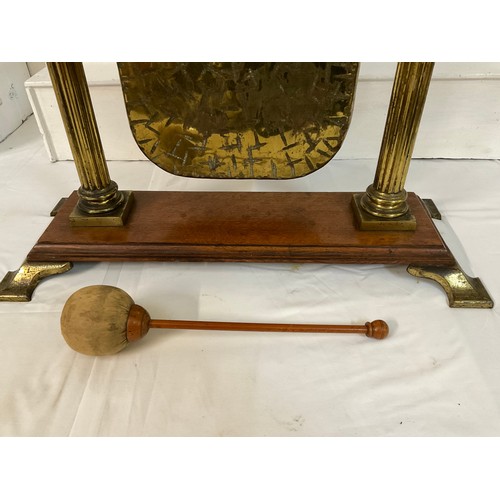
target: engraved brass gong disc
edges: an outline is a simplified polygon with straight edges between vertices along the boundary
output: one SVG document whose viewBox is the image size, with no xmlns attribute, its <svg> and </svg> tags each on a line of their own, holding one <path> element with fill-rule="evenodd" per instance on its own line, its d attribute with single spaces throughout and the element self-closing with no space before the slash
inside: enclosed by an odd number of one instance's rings
<svg viewBox="0 0 500 500">
<path fill-rule="evenodd" d="M 352 111 L 358 68 L 358 63 L 226 63 L 118 63 L 129 122 L 135 140 L 148 159 L 163 169 L 175 175 L 204 178 L 288 179 L 304 176 L 324 166 L 339 150 L 348 128 Z"/>
</svg>

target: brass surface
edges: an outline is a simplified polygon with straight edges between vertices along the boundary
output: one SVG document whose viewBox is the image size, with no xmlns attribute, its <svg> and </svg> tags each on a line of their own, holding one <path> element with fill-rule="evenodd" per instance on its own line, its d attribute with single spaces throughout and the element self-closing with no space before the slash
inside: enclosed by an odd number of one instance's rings
<svg viewBox="0 0 500 500">
<path fill-rule="evenodd" d="M 304 176 L 324 166 L 340 148 L 350 122 L 358 70 L 358 63 L 118 63 L 127 112 L 133 136 L 140 148 L 151 161 L 172 174 L 191 177 L 286 179 Z"/>
<path fill-rule="evenodd" d="M 66 199 L 68 198 L 64 197 L 59 200 L 59 201 L 54 207 L 51 211 L 50 214 L 51 217 L 55 217 L 57 214 L 62 205 L 68 200 Z"/>
<path fill-rule="evenodd" d="M 84 71 L 83 64 L 78 62 L 49 62 L 47 65 L 71 149 L 81 185 L 79 192 L 80 197 L 78 207 L 81 212 L 88 214 L 102 214 L 114 211 L 125 202 L 123 193 L 118 190 L 118 186 L 110 178 L 102 146 Z"/>
<path fill-rule="evenodd" d="M 426 266 L 410 265 L 407 269 L 408 273 L 416 277 L 431 279 L 441 285 L 447 294 L 449 306 L 453 308 L 493 308 L 494 303 L 484 286 L 479 278 L 469 276 L 457 265 L 449 267 L 435 266 Z"/>
<path fill-rule="evenodd" d="M 69 217 L 71 225 L 77 227 L 90 227 L 103 226 L 108 227 L 125 225 L 128 216 L 132 207 L 134 199 L 133 192 L 131 191 L 122 191 L 124 202 L 114 210 L 103 213 L 91 214 L 82 211 L 78 205 L 74 208 Z"/>
<path fill-rule="evenodd" d="M 407 194 L 404 187 L 417 134 L 432 74 L 434 63 L 398 63 L 382 142 L 375 176 L 373 184 L 368 187 L 363 197 L 356 203 L 357 219 L 362 219 L 362 212 L 369 214 L 380 219 L 380 224 L 387 228 L 386 221 L 399 218 L 407 214 L 409 209 L 406 199 Z M 402 229 L 414 230 L 415 228 L 406 227 Z"/>
<path fill-rule="evenodd" d="M 26 262 L 16 271 L 12 271 L 8 272 L 0 284 L 0 301 L 15 302 L 26 302 L 30 301 L 34 290 L 40 281 L 44 278 L 69 271 L 72 267 L 72 263 L 68 262 L 60 263 L 34 262 Z"/>
<path fill-rule="evenodd" d="M 428 212 L 431 217 L 432 218 L 438 220 L 442 220 L 442 217 L 440 212 L 435 204 L 432 199 L 422 199 L 422 201 Z"/>
<path fill-rule="evenodd" d="M 384 231 L 389 231 L 393 230 L 402 231 L 415 231 L 417 224 L 415 217 L 408 211 L 403 215 L 396 218 L 383 219 L 375 216 L 365 211 L 361 205 L 361 201 L 364 195 L 363 193 L 353 195 L 352 201 L 352 207 L 355 218 L 356 226 L 359 230 Z"/>
<path fill-rule="evenodd" d="M 365 193 L 360 200 L 360 205 L 366 213 L 385 220 L 398 218 L 405 215 L 409 209 L 407 202 L 407 194 L 405 190 L 402 190 L 396 193 L 386 193 L 375 188 L 373 184 L 367 188 Z"/>
</svg>

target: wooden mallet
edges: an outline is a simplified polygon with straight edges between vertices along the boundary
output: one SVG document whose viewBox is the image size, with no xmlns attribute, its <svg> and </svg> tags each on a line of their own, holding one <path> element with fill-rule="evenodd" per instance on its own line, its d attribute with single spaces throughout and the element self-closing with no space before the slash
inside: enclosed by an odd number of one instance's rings
<svg viewBox="0 0 500 500">
<path fill-rule="evenodd" d="M 61 317 L 61 329 L 63 337 L 71 348 L 80 353 L 93 356 L 114 354 L 122 350 L 131 342 L 139 340 L 152 328 L 203 330 L 217 330 L 273 332 L 350 333 L 364 334 L 375 339 L 384 339 L 389 333 L 388 325 L 381 319 L 361 325 L 284 324 L 223 322 L 168 320 L 153 320 L 144 308 L 136 304 L 128 294 L 119 288 L 103 285 L 83 287 L 71 295 L 64 306 Z"/>
</svg>

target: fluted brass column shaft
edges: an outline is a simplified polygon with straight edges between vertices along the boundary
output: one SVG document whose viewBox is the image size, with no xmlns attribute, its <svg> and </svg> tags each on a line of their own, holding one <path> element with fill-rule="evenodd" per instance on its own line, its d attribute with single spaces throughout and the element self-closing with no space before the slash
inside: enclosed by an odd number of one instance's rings
<svg viewBox="0 0 500 500">
<path fill-rule="evenodd" d="M 81 185 L 79 192 L 80 198 L 78 207 L 82 212 L 90 214 L 98 214 L 107 213 L 115 209 L 123 203 L 124 195 L 118 191 L 118 186 L 110 178 L 97 126 L 83 66 L 81 62 L 49 62 L 47 65 L 75 163 Z"/>
<path fill-rule="evenodd" d="M 385 131 L 382 142 L 374 184 L 375 189 L 387 193 L 398 193 L 403 189 L 407 174 L 430 82 L 434 63 L 398 63 L 390 106 L 388 112 Z"/>
<path fill-rule="evenodd" d="M 373 184 L 369 186 L 366 193 L 360 200 L 361 207 L 369 214 L 386 219 L 396 218 L 408 213 L 408 207 L 404 187 L 415 142 L 431 78 L 434 63 L 410 62 L 398 63 L 376 172 Z"/>
</svg>

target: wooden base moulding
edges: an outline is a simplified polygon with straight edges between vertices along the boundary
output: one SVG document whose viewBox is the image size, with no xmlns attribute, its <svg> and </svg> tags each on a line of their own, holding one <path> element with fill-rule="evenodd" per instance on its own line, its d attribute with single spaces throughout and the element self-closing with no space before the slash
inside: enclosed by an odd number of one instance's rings
<svg viewBox="0 0 500 500">
<path fill-rule="evenodd" d="M 417 222 L 417 231 L 361 231 L 356 228 L 351 206 L 352 193 L 344 192 L 327 193 L 309 192 L 134 192 L 135 201 L 125 227 L 75 227 L 70 224 L 69 216 L 77 202 L 77 193 L 73 193 L 59 209 L 53 220 L 28 255 L 27 261 L 59 262 L 64 261 L 249 261 L 274 262 L 415 264 L 452 265 L 455 261 L 435 227 L 421 199 L 413 193 L 408 193 L 408 202 Z"/>
</svg>

